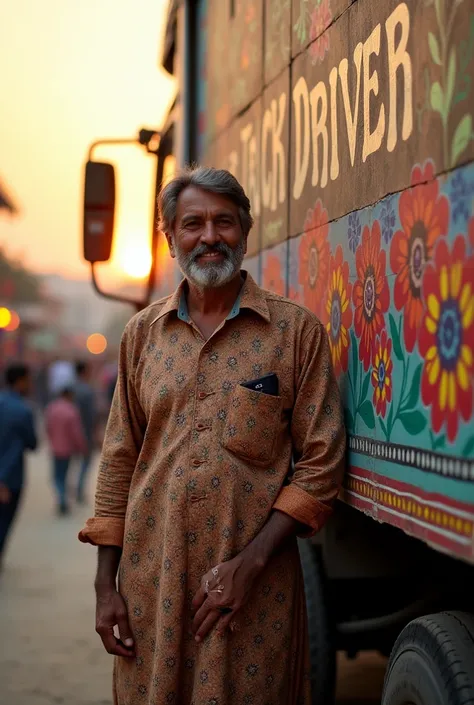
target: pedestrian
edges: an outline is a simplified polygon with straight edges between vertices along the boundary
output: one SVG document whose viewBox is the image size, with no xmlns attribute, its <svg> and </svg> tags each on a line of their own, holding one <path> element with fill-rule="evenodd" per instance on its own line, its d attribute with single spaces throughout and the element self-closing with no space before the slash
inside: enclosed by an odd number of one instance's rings
<svg viewBox="0 0 474 705">
<path fill-rule="evenodd" d="M 90 381 L 90 369 L 88 364 L 84 362 L 78 362 L 76 365 L 75 401 L 78 407 L 87 444 L 87 452 L 82 456 L 77 487 L 76 499 L 79 504 L 84 504 L 86 500 L 85 490 L 86 488 L 86 481 L 90 466 L 94 445 L 96 431 L 97 417 L 97 408 L 96 393 Z"/>
<path fill-rule="evenodd" d="M 67 387 L 60 392 L 59 397 L 50 403 L 45 411 L 46 430 L 52 454 L 53 468 L 53 482 L 57 498 L 57 514 L 66 516 L 70 511 L 68 500 L 68 491 L 67 482 L 71 459 L 76 455 L 85 456 L 87 452 L 87 442 L 83 429 L 79 411 L 74 402 L 73 388 Z"/>
<path fill-rule="evenodd" d="M 100 546 L 96 580 L 97 630 L 108 653 L 115 654 L 114 705 L 209 705 L 310 703 L 309 664 L 303 582 L 296 536 L 311 536 L 325 524 L 341 485 L 345 442 L 342 408 L 325 328 L 311 312 L 294 302 L 261 289 L 242 267 L 252 220 L 249 201 L 238 181 L 227 171 L 200 167 L 182 172 L 163 189 L 160 196 L 161 223 L 171 251 L 185 277 L 174 294 L 155 303 L 129 321 L 122 338 L 117 386 L 106 433 L 96 493 L 96 510 L 79 535 L 80 540 Z"/>
<path fill-rule="evenodd" d="M 48 392 L 48 401 L 51 401 L 57 398 L 66 387 L 73 388 L 76 382 L 75 367 L 71 361 L 58 356 L 54 359 L 53 359 L 48 368 L 47 390 Z"/>
<path fill-rule="evenodd" d="M 31 384 L 30 369 L 25 365 L 17 364 L 6 367 L 5 375 L 6 389 L 0 393 L 0 570 L 5 552 L 6 542 L 19 506 L 25 480 L 24 461 L 25 450 L 35 450 L 37 443 L 33 413 L 25 398 L 29 395 Z"/>
</svg>

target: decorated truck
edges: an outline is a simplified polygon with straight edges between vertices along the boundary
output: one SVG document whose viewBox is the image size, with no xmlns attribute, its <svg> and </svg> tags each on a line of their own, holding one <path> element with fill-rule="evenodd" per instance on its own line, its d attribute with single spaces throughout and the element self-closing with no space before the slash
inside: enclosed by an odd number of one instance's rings
<svg viewBox="0 0 474 705">
<path fill-rule="evenodd" d="M 254 218 L 245 267 L 260 284 L 311 309 L 325 324 L 344 401 L 348 440 L 348 457 L 344 488 L 332 519 L 317 539 L 300 543 L 308 606 L 315 705 L 333 704 L 337 650 L 353 656 L 363 650 L 377 650 L 389 656 L 382 705 L 467 705 L 474 702 L 474 341 L 474 0 L 178 0 L 170 3 L 162 63 L 178 80 L 177 98 L 166 124 L 161 131 L 141 130 L 140 141 L 157 156 L 156 192 L 174 167 L 194 162 L 230 169 L 242 183 L 251 200 Z M 108 259 L 113 234 L 114 175 L 112 166 L 92 161 L 92 150 L 86 168 L 84 234 L 86 259 L 94 263 Z M 153 230 L 153 264 L 146 296 L 139 306 L 172 290 L 181 277 Z"/>
</svg>

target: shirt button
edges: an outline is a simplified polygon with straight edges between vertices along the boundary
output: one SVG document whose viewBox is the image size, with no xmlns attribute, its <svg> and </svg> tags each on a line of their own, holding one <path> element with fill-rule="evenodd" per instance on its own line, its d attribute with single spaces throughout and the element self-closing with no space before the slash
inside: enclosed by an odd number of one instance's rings
<svg viewBox="0 0 474 705">
<path fill-rule="evenodd" d="M 200 400 L 204 400 L 207 396 L 206 392 L 200 391 L 198 394 L 198 399 Z"/>
</svg>

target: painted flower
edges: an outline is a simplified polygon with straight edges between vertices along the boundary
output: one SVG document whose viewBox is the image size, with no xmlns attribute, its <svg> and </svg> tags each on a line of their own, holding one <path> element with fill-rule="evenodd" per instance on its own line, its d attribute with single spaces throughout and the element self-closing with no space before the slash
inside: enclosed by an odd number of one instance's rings
<svg viewBox="0 0 474 705">
<path fill-rule="evenodd" d="M 468 229 L 470 246 L 471 248 L 471 254 L 474 254 L 474 217 L 471 217 L 469 221 Z"/>
<path fill-rule="evenodd" d="M 322 62 L 329 49 L 330 43 L 329 34 L 326 30 L 332 22 L 332 15 L 329 0 L 321 0 L 311 14 L 310 37 L 312 43 L 309 49 L 313 64 Z"/>
<path fill-rule="evenodd" d="M 390 403 L 392 399 L 392 378 L 393 364 L 391 356 L 392 350 L 392 341 L 388 339 L 386 330 L 384 329 L 380 337 L 377 338 L 373 352 L 372 363 L 373 369 L 371 379 L 374 388 L 373 401 L 377 414 L 383 417 L 386 415 L 387 403 Z"/>
<path fill-rule="evenodd" d="M 299 273 L 299 282 L 303 288 L 303 301 L 306 306 L 315 313 L 319 314 L 322 308 L 326 287 L 328 274 L 330 253 L 328 238 L 329 229 L 328 214 L 319 198 L 314 208 L 308 211 L 304 226 L 304 231 L 299 247 L 299 258 L 300 262 Z"/>
<path fill-rule="evenodd" d="M 352 284 L 349 283 L 349 264 L 343 260 L 342 246 L 338 245 L 335 255 L 331 257 L 329 273 L 328 289 L 325 309 L 322 314 L 328 335 L 333 365 L 337 376 L 348 368 L 349 330 L 352 324 L 353 315 L 351 305 Z"/>
<path fill-rule="evenodd" d="M 278 256 L 274 254 L 268 254 L 263 272 L 263 288 L 271 291 L 281 296 L 285 296 L 285 282 L 281 273 L 281 262 Z"/>
<path fill-rule="evenodd" d="M 419 342 L 420 352 L 424 359 L 421 387 L 422 403 L 432 407 L 431 414 L 433 429 L 436 434 L 446 423 L 448 439 L 453 442 L 457 436 L 459 415 L 467 422 L 471 417 L 473 408 L 474 351 L 474 257 L 467 258 L 465 239 L 458 235 L 450 253 L 446 241 L 442 240 L 436 248 L 434 263 L 427 265 L 423 280 L 423 295 L 426 305 L 421 327 Z"/>
<path fill-rule="evenodd" d="M 447 197 L 439 195 L 439 182 L 434 180 L 434 168 L 432 162 L 427 162 L 423 170 L 417 165 L 412 172 L 412 184 L 420 184 L 402 193 L 399 200 L 399 212 L 402 229 L 397 231 L 392 241 L 390 256 L 391 267 L 396 276 L 394 287 L 394 302 L 398 310 L 404 309 L 404 339 L 407 350 L 411 352 L 414 348 L 423 314 L 422 289 L 423 274 L 426 265 L 432 257 L 434 246 L 439 237 L 448 233 L 449 209 Z"/>
<path fill-rule="evenodd" d="M 360 242 L 362 228 L 359 215 L 357 211 L 353 211 L 355 212 L 350 213 L 348 219 L 348 230 L 347 235 L 350 249 L 354 254 Z"/>
<path fill-rule="evenodd" d="M 381 231 L 379 221 L 375 221 L 370 232 L 369 227 L 365 226 L 362 236 L 362 242 L 356 253 L 356 269 L 358 278 L 353 288 L 354 318 L 355 334 L 360 338 L 359 357 L 363 363 L 366 372 L 370 365 L 376 336 L 380 335 L 385 326 L 385 315 L 389 306 L 389 289 L 386 274 L 386 258 L 385 251 L 381 250 Z"/>
<path fill-rule="evenodd" d="M 389 244 L 393 236 L 395 228 L 396 216 L 395 210 L 393 206 L 393 197 L 388 197 L 383 204 L 380 217 L 381 223 L 382 236 L 385 243 Z"/>
</svg>

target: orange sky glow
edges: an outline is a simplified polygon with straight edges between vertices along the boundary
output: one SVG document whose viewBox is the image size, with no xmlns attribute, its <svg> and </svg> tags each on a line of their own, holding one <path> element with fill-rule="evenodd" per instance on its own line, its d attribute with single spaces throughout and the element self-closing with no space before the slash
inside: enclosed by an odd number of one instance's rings
<svg viewBox="0 0 474 705">
<path fill-rule="evenodd" d="M 142 126 L 160 127 L 175 93 L 174 81 L 158 66 L 168 0 L 16 0 L 3 3 L 0 9 L 0 50 L 2 70 L 0 92 L 0 177 L 21 213 L 14 219 L 0 213 L 0 245 L 35 271 L 48 273 L 53 272 L 72 277 L 88 277 L 88 269 L 82 258 L 82 193 L 83 167 L 89 144 L 99 137 L 133 137 Z M 117 278 L 127 268 L 130 275 L 141 275 L 146 268 L 150 228 L 155 161 L 138 147 L 101 148 L 96 157 L 112 161 L 117 166 L 118 200 L 116 243 L 112 264 L 104 266 L 106 278 Z"/>
</svg>

